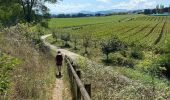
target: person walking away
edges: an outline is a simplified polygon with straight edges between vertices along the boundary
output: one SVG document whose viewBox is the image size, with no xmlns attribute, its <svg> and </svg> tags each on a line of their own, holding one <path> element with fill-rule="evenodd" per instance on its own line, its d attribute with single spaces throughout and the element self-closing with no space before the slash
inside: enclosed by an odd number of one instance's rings
<svg viewBox="0 0 170 100">
<path fill-rule="evenodd" d="M 58 52 L 55 59 L 56 59 L 56 64 L 58 69 L 58 73 L 60 73 L 57 75 L 61 76 L 61 70 L 63 59 L 63 57 L 60 51 L 58 51 Z"/>
</svg>

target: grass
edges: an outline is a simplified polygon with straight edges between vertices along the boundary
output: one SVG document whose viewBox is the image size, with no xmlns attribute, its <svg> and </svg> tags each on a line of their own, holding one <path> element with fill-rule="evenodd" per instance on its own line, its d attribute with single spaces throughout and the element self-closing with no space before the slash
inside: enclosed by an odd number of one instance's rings
<svg viewBox="0 0 170 100">
<path fill-rule="evenodd" d="M 46 100 L 51 100 L 53 84 L 55 83 L 55 65 L 53 57 L 48 52 L 48 50 L 43 52 L 39 50 L 36 46 L 32 44 L 32 41 L 28 39 L 24 36 L 25 32 L 27 32 L 27 29 L 21 26 L 15 26 L 13 27 L 4 29 L 1 33 L 0 44 L 2 52 L 4 52 L 20 60 L 21 62 L 12 72 L 12 77 L 11 75 L 12 81 L 12 86 L 11 86 L 9 91 L 7 94 L 7 99 L 14 99 L 12 100 L 21 99 L 28 99 L 33 100 L 37 99 Z"/>
<path fill-rule="evenodd" d="M 112 15 L 114 16 L 100 17 L 90 17 L 74 18 L 52 18 L 49 22 L 49 27 L 51 28 L 55 28 L 70 27 L 75 26 L 86 25 L 93 24 L 104 23 L 113 22 L 117 22 L 119 20 L 123 20 L 139 16 L 137 15 L 122 15 L 124 16 L 120 15 Z"/>
</svg>

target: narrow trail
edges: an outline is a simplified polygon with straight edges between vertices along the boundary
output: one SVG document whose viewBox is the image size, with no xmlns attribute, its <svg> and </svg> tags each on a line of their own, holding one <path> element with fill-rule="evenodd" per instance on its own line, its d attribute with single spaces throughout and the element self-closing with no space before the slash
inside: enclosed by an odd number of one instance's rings
<svg viewBox="0 0 170 100">
<path fill-rule="evenodd" d="M 47 35 L 41 36 L 41 40 L 44 42 L 45 46 L 49 47 L 51 50 L 55 51 L 55 52 L 59 51 L 63 52 L 61 53 L 65 55 L 66 53 L 68 57 L 69 56 L 71 59 L 76 60 L 76 58 L 82 57 L 81 56 L 77 54 L 64 49 L 60 49 L 55 46 L 50 44 L 51 43 L 46 42 L 46 40 L 45 39 L 53 34 L 49 34 Z M 61 78 L 56 78 L 55 84 L 53 92 L 53 96 L 52 100 L 63 100 L 63 91 L 65 88 L 63 83 L 63 79 Z"/>
<path fill-rule="evenodd" d="M 52 50 L 56 52 L 59 51 L 61 51 L 63 55 L 66 55 L 70 58 L 76 62 L 78 59 L 86 59 L 86 58 L 80 55 L 67 50 L 58 48 L 55 46 L 51 44 L 44 40 L 48 37 L 53 35 L 52 34 L 48 34 L 48 35 L 41 36 L 41 40 L 43 41 L 44 45 L 48 47 Z M 62 94 L 64 87 L 63 80 L 61 79 L 56 79 L 55 87 L 53 91 L 53 100 L 62 100 L 62 96 L 63 92 Z M 119 74 L 118 78 L 122 80 L 123 82 L 123 80 L 129 83 L 130 83 L 133 81 L 127 77 L 123 75 L 121 75 Z M 97 63 L 90 60 L 88 60 L 88 64 L 91 65 L 95 65 L 93 64 L 98 65 L 100 66 L 101 65 Z M 101 66 L 103 66 L 102 64 Z M 110 67 L 109 65 L 108 67 Z"/>
<path fill-rule="evenodd" d="M 64 88 L 63 81 L 64 80 L 60 79 L 57 78 L 55 82 L 55 87 L 54 87 L 52 100 L 63 100 L 62 95 L 63 97 L 62 93 L 63 94 L 62 92 Z"/>
</svg>

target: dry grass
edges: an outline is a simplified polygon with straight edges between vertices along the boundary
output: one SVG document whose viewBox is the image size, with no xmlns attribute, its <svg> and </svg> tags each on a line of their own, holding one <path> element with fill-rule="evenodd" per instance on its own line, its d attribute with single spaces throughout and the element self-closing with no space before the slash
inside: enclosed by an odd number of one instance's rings
<svg viewBox="0 0 170 100">
<path fill-rule="evenodd" d="M 0 49 L 4 52 L 8 54 L 21 60 L 22 63 L 13 71 L 13 75 L 12 79 L 11 89 L 7 95 L 9 99 L 16 100 L 30 99 L 49 100 L 51 99 L 51 91 L 55 82 L 55 67 L 54 58 L 47 52 L 49 51 L 43 52 L 39 50 L 35 49 L 35 47 L 33 43 L 25 37 L 23 35 L 26 31 L 27 33 L 27 28 L 17 27 L 12 27 L 10 28 L 4 29 L 0 34 Z"/>
</svg>

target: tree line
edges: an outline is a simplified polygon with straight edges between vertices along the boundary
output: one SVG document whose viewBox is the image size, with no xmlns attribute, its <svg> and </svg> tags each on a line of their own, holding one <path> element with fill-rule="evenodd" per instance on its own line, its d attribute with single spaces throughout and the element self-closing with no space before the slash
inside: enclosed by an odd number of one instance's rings
<svg viewBox="0 0 170 100">
<path fill-rule="evenodd" d="M 152 9 L 146 9 L 144 10 L 144 14 L 160 14 L 169 13 L 170 15 L 170 6 L 168 7 L 163 6 L 165 5 L 157 5 L 156 8 Z"/>
<path fill-rule="evenodd" d="M 104 14 L 100 13 L 88 14 L 80 13 L 76 13 L 78 14 L 61 14 L 55 15 L 51 15 L 51 17 L 56 18 L 73 18 L 82 17 L 86 17 L 99 16 L 105 16 L 118 15 L 124 15 L 129 13 L 114 13 Z"/>
</svg>

